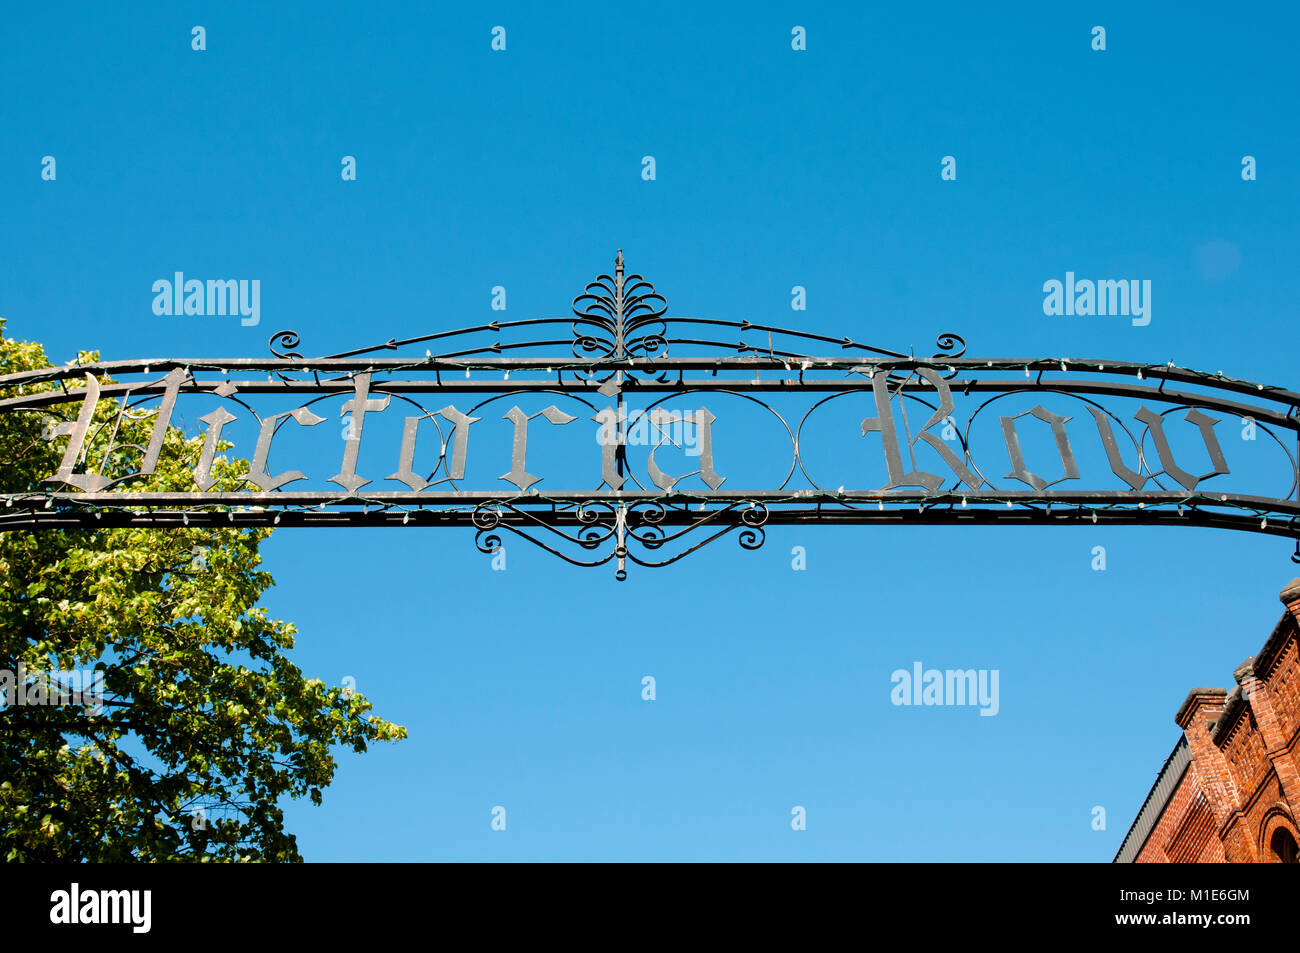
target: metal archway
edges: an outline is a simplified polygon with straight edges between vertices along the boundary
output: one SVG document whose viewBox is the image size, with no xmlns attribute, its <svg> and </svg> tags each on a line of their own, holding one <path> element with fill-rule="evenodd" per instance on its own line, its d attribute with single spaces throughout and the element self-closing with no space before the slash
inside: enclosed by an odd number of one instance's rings
<svg viewBox="0 0 1300 953">
<path fill-rule="evenodd" d="M 970 358 L 959 335 L 940 334 L 934 355 L 918 357 L 856 341 L 744 321 L 667 316 L 667 303 L 641 275 L 626 275 L 621 250 L 612 275 L 602 274 L 573 301 L 572 316 L 503 321 L 397 340 L 317 358 L 302 357 L 298 333 L 279 331 L 270 339 L 271 358 L 169 359 L 100 362 L 0 376 L 0 414 L 43 414 L 46 440 L 65 440 L 60 468 L 37 487 L 0 485 L 0 530 L 193 525 L 374 526 L 457 526 L 473 528 L 478 549 L 494 553 L 507 532 L 583 567 L 613 563 L 621 580 L 628 563 L 665 566 L 732 532 L 744 549 L 761 547 L 766 525 L 898 523 L 1004 525 L 1079 523 L 1206 526 L 1295 538 L 1300 553 L 1299 393 L 1167 364 L 1067 358 Z M 717 417 L 704 402 L 727 398 L 763 406 L 781 422 L 791 442 L 789 473 L 780 485 L 727 489 L 712 447 Z M 809 475 L 805 427 L 820 409 L 846 396 L 865 412 L 855 436 L 885 469 L 886 482 L 872 489 L 847 489 Z M 325 421 L 310 407 L 337 398 L 351 421 L 335 488 L 284 489 L 309 478 L 300 470 L 268 471 L 273 440 L 290 423 L 307 428 Z M 566 427 L 586 418 L 597 436 L 589 463 L 592 489 L 538 490 L 542 477 L 527 472 L 530 426 Z M 138 488 L 154 471 L 166 430 L 180 401 L 209 410 L 192 492 L 156 492 Z M 510 469 L 486 488 L 466 477 L 474 413 L 490 402 L 527 398 L 550 398 L 552 405 L 528 415 L 515 404 L 502 416 L 512 427 Z M 1215 428 L 1229 415 L 1276 451 L 1274 487 L 1226 487 L 1233 465 Z M 390 480 L 404 489 L 384 489 L 356 472 L 366 420 L 408 406 Z M 217 488 L 210 469 L 224 426 L 240 418 L 230 406 L 253 418 L 259 430 L 251 465 L 239 488 Z M 119 414 L 157 399 L 150 444 L 126 448 L 98 439 L 92 427 L 100 401 L 120 402 Z M 999 417 L 1003 453 L 988 454 L 971 429 L 986 409 L 1015 394 L 1035 400 L 1034 407 Z M 699 468 L 684 476 L 667 474 L 654 455 L 686 427 L 693 433 Z M 1052 437 L 1057 457 L 1029 464 L 1020 439 L 1030 426 Z M 414 466 L 418 431 L 435 427 L 441 450 L 428 474 Z M 1094 436 L 1106 469 L 1082 475 L 1073 449 L 1084 433 Z M 655 442 L 640 473 L 629 458 L 629 435 L 648 428 Z M 91 446 L 133 461 L 107 473 L 88 466 Z M 809 403 L 796 424 L 772 406 L 777 399 Z M 254 405 L 274 395 L 299 405 L 270 415 Z M 1082 408 L 1089 418 L 1063 416 L 1047 406 Z M 926 420 L 914 430 L 907 405 L 923 408 Z M 819 357 L 807 352 L 813 345 L 832 345 L 839 354 Z M 1123 414 L 1115 404 L 1137 402 L 1137 412 Z M 995 478 L 994 460 L 1012 471 Z M 1033 468 L 1063 474 L 1050 481 Z"/>
</svg>

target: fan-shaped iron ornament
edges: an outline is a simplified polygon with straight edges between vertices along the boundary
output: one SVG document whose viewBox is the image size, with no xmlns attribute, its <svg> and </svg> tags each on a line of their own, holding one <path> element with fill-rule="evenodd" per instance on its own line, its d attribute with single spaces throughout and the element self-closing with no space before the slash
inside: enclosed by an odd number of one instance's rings
<svg viewBox="0 0 1300 953">
<path fill-rule="evenodd" d="M 55 443 L 62 461 L 41 485 L 14 485 L 0 470 L 0 530 L 198 525 L 469 527 L 479 551 L 496 557 L 509 541 L 522 539 L 580 567 L 612 564 L 622 580 L 630 563 L 664 567 L 729 534 L 744 550 L 761 547 L 770 526 L 899 523 L 1004 525 L 1102 523 L 1210 526 L 1296 539 L 1300 562 L 1300 472 L 1297 471 L 1300 393 L 1173 365 L 1061 357 L 978 359 L 965 356 L 966 341 L 952 332 L 937 336 L 937 351 L 926 357 L 838 337 L 741 320 L 669 316 L 667 301 L 641 274 L 626 275 L 622 253 L 572 303 L 572 315 L 480 324 L 306 358 L 301 336 L 292 330 L 276 332 L 269 344 L 272 357 L 129 359 L 0 375 L 0 411 Z M 191 490 L 161 490 L 152 481 L 168 427 L 182 405 L 203 425 Z M 343 439 L 315 444 L 311 477 L 305 450 L 275 450 L 286 428 L 313 428 L 337 414 L 347 419 Z M 559 476 L 530 472 L 529 446 L 584 429 L 593 439 L 559 461 Z M 854 415 L 827 453 L 842 471 L 815 478 L 809 446 L 824 435 L 819 416 L 832 406 Z M 717 415 L 723 403 L 763 410 L 776 423 L 761 439 L 747 429 L 727 430 Z M 778 459 L 783 477 L 754 487 L 737 486 L 733 467 L 741 457 Z M 117 427 L 126 416 L 152 415 L 151 440 L 146 445 L 118 446 Z M 245 473 L 220 478 L 215 464 L 223 439 L 250 460 Z M 715 454 L 715 439 L 725 434 L 728 454 Z M 692 472 L 676 476 L 684 450 Z M 1092 455 L 1081 461 L 1074 452 L 1080 441 Z M 303 454 L 298 469 L 279 458 Z"/>
</svg>

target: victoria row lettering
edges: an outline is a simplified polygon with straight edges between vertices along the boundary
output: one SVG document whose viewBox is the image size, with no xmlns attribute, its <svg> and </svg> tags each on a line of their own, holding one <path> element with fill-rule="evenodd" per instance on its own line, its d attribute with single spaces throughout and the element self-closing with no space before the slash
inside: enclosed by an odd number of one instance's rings
<svg viewBox="0 0 1300 953">
<path fill-rule="evenodd" d="M 861 436 L 879 435 L 888 480 L 880 490 L 914 487 L 936 493 L 953 477 L 973 492 L 988 482 L 933 429 L 952 420 L 954 404 L 949 383 L 931 368 L 918 368 L 915 373 L 933 389 L 938 406 L 913 436 L 904 413 L 901 437 L 895 415 L 898 391 L 891 392 L 886 374 L 873 374 L 870 389 L 876 413 L 861 420 Z M 436 412 L 405 417 L 396 471 L 384 478 L 404 484 L 413 492 L 465 480 L 471 426 L 481 420 L 449 405 Z M 163 390 L 153 429 L 137 471 L 111 479 L 86 467 L 86 442 L 101 393 L 100 383 L 88 372 L 85 391 L 76 420 L 51 427 L 46 438 L 69 437 L 59 467 L 45 482 L 61 483 L 83 492 L 100 492 L 131 477 L 153 474 L 180 389 L 190 379 L 185 371 L 173 370 L 162 381 Z M 712 429 L 718 418 L 705 407 L 678 414 L 658 407 L 642 415 L 659 436 L 649 451 L 645 469 L 652 485 L 671 493 L 681 480 L 695 475 L 712 491 L 727 480 L 715 471 Z M 1172 409 L 1159 414 L 1142 405 L 1133 416 L 1149 433 L 1162 469 L 1146 475 L 1126 463 L 1111 425 L 1120 419 L 1096 406 L 1088 406 L 1111 472 L 1135 492 L 1163 473 L 1190 492 L 1207 479 L 1230 472 L 1214 429 L 1220 420 L 1195 409 L 1187 410 L 1182 419 L 1196 427 L 1213 469 L 1198 476 L 1179 466 L 1170 445 L 1165 419 Z M 1011 472 L 1005 475 L 1038 491 L 1080 477 L 1066 425 L 1074 418 L 1061 416 L 1041 406 L 999 419 Z M 329 478 L 351 495 L 373 481 L 356 473 L 366 417 L 389 410 L 391 396 L 371 397 L 372 374 L 359 372 L 348 379 L 353 391 L 341 407 L 340 416 L 351 415 L 339 473 Z M 304 406 L 262 418 L 250 467 L 240 478 L 266 493 L 308 477 L 300 470 L 288 469 L 274 475 L 267 469 L 274 437 L 288 421 L 310 428 L 325 420 Z M 513 428 L 509 469 L 498 478 L 525 494 L 543 478 L 526 469 L 530 426 L 539 416 L 552 426 L 566 426 L 579 419 L 552 405 L 530 415 L 514 405 L 502 416 Z M 628 413 L 622 405 L 601 409 L 589 420 L 598 425 L 599 463 L 602 484 L 617 492 L 624 487 Z M 1020 429 L 1028 417 L 1050 426 L 1063 476 L 1051 482 L 1029 468 L 1021 446 Z M 699 469 L 675 477 L 661 468 L 656 456 L 672 424 L 694 426 L 698 433 Z M 239 418 L 221 406 L 198 419 L 207 426 L 193 477 L 197 488 L 205 493 L 217 484 L 212 467 L 224 427 Z M 428 420 L 441 434 L 438 465 L 427 479 L 415 471 L 416 441 L 421 424 Z M 916 448 L 922 443 L 932 449 L 949 469 L 951 476 L 916 468 Z M 217 396 L 229 396 L 234 387 L 218 387 Z M 449 435 L 436 423 L 438 417 L 450 425 Z M 904 451 L 913 469 L 904 469 Z"/>
</svg>

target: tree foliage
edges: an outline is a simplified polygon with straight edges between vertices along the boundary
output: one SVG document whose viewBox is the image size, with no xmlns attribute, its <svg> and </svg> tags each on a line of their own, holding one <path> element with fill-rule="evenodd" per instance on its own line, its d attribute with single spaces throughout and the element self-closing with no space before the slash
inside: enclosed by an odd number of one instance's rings
<svg viewBox="0 0 1300 953">
<path fill-rule="evenodd" d="M 27 675 L 10 705 L 0 694 L 0 857 L 13 861 L 301 860 L 294 836 L 284 829 L 282 799 L 307 795 L 318 805 L 335 772 L 334 745 L 364 752 L 369 742 L 402 739 L 406 729 L 368 714 L 373 706 L 362 695 L 306 677 L 288 658 L 296 630 L 256 605 L 273 580 L 260 566 L 259 547 L 270 529 L 196 528 L 111 528 L 0 532 L 0 672 Z M 0 491 L 47 492 L 67 441 L 51 438 L 50 423 L 75 418 L 83 392 L 69 384 L 69 400 L 42 412 L 0 413 Z M 112 478 L 135 471 L 154 425 L 154 413 L 101 398 L 86 446 L 86 462 Z M 169 426 L 155 473 L 130 479 L 122 489 L 190 492 L 202 440 Z M 70 672 L 102 671 L 102 706 L 17 703 L 17 693 L 66 683 Z M 4 338 L 0 320 L 0 375 L 50 366 L 41 345 Z M 247 463 L 216 457 L 217 490 L 238 490 Z M 61 386 L 55 383 L 27 386 L 26 394 Z M 0 386 L 0 399 L 18 396 L 17 388 Z M 99 355 L 83 351 L 77 363 L 92 363 Z"/>
</svg>

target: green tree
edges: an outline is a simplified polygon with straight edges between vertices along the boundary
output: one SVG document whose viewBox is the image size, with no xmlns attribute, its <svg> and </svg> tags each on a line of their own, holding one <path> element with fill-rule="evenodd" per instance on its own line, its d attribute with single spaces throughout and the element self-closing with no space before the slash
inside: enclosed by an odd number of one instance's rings
<svg viewBox="0 0 1300 953">
<path fill-rule="evenodd" d="M 307 677 L 286 657 L 294 642 L 294 626 L 268 617 L 255 603 L 274 580 L 260 568 L 259 545 L 270 529 L 206 528 L 128 528 L 0 531 L 0 672 L 57 687 L 70 681 L 66 673 L 96 668 L 103 673 L 102 705 L 9 704 L 0 696 L 0 856 L 10 861 L 301 860 L 294 836 L 284 829 L 281 799 L 306 795 L 318 804 L 336 769 L 332 745 L 365 752 L 368 742 L 402 739 L 406 729 L 368 714 L 372 706 L 363 696 Z M 49 440 L 51 423 L 75 418 L 83 393 L 69 384 L 69 401 L 38 411 L 0 413 L 0 493 L 43 492 L 55 485 L 43 481 L 57 469 L 65 440 Z M 110 478 L 135 470 L 154 424 L 153 414 L 101 398 L 85 457 Z M 202 440 L 170 427 L 155 473 L 127 483 L 135 490 L 190 491 Z M 4 339 L 0 320 L 0 376 L 50 366 L 40 344 Z M 221 478 L 214 490 L 238 490 L 247 463 L 218 456 L 212 472 Z M 46 382 L 25 387 L 24 395 L 61 386 Z M 0 386 L 0 399 L 18 396 L 18 388 Z M 77 363 L 93 363 L 99 355 L 83 351 Z"/>
</svg>

